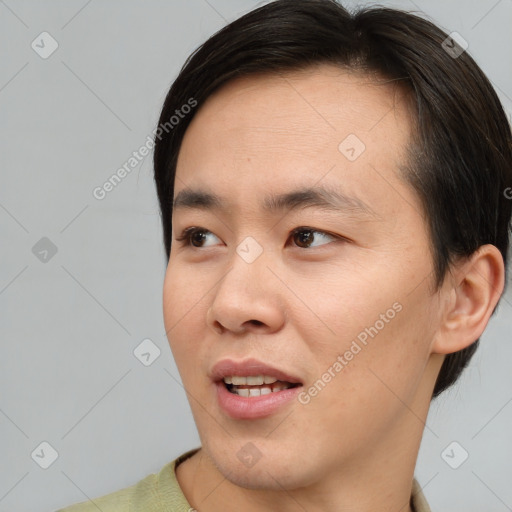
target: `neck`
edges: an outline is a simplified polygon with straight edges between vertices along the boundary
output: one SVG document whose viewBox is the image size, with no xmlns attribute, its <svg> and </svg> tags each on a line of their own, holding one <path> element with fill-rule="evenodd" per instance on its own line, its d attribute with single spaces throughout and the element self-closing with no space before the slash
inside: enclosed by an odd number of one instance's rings
<svg viewBox="0 0 512 512">
<path fill-rule="evenodd" d="M 224 476 L 218 469 L 203 449 L 179 465 L 176 471 L 178 481 L 190 504 L 199 512 L 216 512 L 232 510 L 243 510 L 247 512 L 275 511 L 286 512 L 296 512 L 306 510 L 310 512 L 332 512 L 342 510 L 349 510 L 353 512 L 373 512 L 377 510 L 393 510 L 399 512 L 412 512 L 409 502 L 410 500 L 415 463 L 420 444 L 423 425 L 415 418 L 415 435 L 411 435 L 410 424 L 408 426 L 408 435 L 399 432 L 391 443 L 368 446 L 364 453 L 358 455 L 358 461 L 344 461 L 343 467 L 324 467 L 321 475 L 316 478 L 310 477 L 310 484 L 300 487 L 290 488 L 276 481 L 276 489 L 246 489 L 231 482 L 228 475 Z"/>
</svg>

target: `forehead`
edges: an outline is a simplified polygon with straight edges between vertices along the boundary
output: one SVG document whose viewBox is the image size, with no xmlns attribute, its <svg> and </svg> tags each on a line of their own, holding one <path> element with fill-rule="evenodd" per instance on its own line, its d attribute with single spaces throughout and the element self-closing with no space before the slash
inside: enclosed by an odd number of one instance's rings
<svg viewBox="0 0 512 512">
<path fill-rule="evenodd" d="M 210 190 L 233 191 L 233 196 L 251 202 L 258 191 L 267 197 L 269 190 L 283 193 L 294 188 L 324 184 L 331 189 L 342 184 L 345 195 L 358 198 L 368 204 L 380 201 L 368 188 L 372 181 L 388 181 L 388 188 L 396 180 L 397 170 L 404 162 L 405 147 L 409 141 L 410 128 L 409 111 L 406 95 L 396 82 L 388 82 L 327 65 L 281 74 L 248 76 L 231 81 L 213 94 L 198 111 L 185 133 L 178 160 L 175 184 L 175 194 L 191 186 L 201 184 Z M 383 186 L 376 183 L 382 197 Z M 260 197 L 258 204 L 264 204 Z"/>
<path fill-rule="evenodd" d="M 371 130 L 380 119 L 378 113 L 393 111 L 395 116 L 408 124 L 412 96 L 404 81 L 382 78 L 375 74 L 343 68 L 329 64 L 318 64 L 307 68 L 293 71 L 273 73 L 255 73 L 230 80 L 207 98 L 192 122 L 191 126 L 198 124 L 199 120 L 213 122 L 212 116 L 216 118 L 218 125 L 221 118 L 242 124 L 246 121 L 266 120 L 289 122 L 286 113 L 291 109 L 301 120 L 309 114 L 312 127 L 323 124 L 325 128 L 337 130 L 336 122 L 347 121 L 354 123 L 354 127 L 359 127 L 362 131 Z"/>
</svg>

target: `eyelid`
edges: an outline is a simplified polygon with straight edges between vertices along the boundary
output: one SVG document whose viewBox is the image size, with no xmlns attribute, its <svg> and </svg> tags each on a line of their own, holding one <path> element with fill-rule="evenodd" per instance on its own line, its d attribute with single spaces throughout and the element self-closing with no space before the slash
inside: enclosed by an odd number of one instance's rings
<svg viewBox="0 0 512 512">
<path fill-rule="evenodd" d="M 308 226 L 301 226 L 294 229 L 290 232 L 290 234 L 294 234 L 301 231 L 312 231 L 310 232 L 318 233 L 332 237 L 332 238 L 339 239 L 344 238 L 340 235 L 336 235 L 325 230 L 323 230 Z"/>
<path fill-rule="evenodd" d="M 174 240 L 181 242 L 184 247 L 189 247 L 195 249 L 202 249 L 202 247 L 195 247 L 190 242 L 191 235 L 195 232 L 202 232 L 208 234 L 212 234 L 218 238 L 213 232 L 205 228 L 198 226 L 191 226 L 182 230 L 181 234 Z M 289 232 L 289 237 L 301 231 L 309 231 L 325 235 L 334 239 L 334 241 L 351 242 L 351 240 L 343 236 L 309 226 L 300 226 L 295 228 Z M 331 242 L 321 245 L 329 245 Z"/>
<path fill-rule="evenodd" d="M 212 234 L 216 236 L 213 232 L 205 228 L 198 226 L 191 226 L 182 230 L 181 234 L 175 238 L 175 240 L 182 243 L 185 247 L 189 246 L 196 249 L 200 249 L 202 247 L 195 247 L 190 244 L 190 238 L 194 232 L 201 232 L 209 234 Z"/>
</svg>

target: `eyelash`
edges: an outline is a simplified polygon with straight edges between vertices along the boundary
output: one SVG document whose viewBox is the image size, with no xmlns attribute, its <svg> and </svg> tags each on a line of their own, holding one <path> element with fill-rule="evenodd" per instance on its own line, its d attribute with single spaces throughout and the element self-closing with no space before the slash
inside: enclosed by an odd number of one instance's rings
<svg viewBox="0 0 512 512">
<path fill-rule="evenodd" d="M 192 246 L 191 239 L 194 234 L 198 233 L 215 234 L 210 231 L 206 229 L 199 227 L 190 227 L 183 230 L 180 236 L 175 239 L 179 242 L 184 246 L 188 246 L 197 249 L 201 249 L 201 247 Z M 341 241 L 349 242 L 349 240 L 343 237 L 329 233 L 328 232 L 304 226 L 302 226 L 295 229 L 290 232 L 290 236 L 293 236 L 301 232 L 308 232 L 326 235 L 336 240 Z"/>
</svg>

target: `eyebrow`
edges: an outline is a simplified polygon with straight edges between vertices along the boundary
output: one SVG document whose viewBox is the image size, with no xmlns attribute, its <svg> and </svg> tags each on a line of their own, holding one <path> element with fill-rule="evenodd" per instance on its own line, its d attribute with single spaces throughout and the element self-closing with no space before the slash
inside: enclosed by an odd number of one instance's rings
<svg viewBox="0 0 512 512">
<path fill-rule="evenodd" d="M 308 208 L 316 208 L 321 210 L 357 214 L 364 216 L 378 216 L 372 208 L 357 197 L 347 195 L 331 188 L 319 187 L 301 188 L 282 194 L 266 196 L 262 205 L 263 210 L 270 213 L 277 213 Z M 180 191 L 173 200 L 173 212 L 179 209 L 190 209 L 222 211 L 226 209 L 227 201 L 220 196 L 205 190 L 199 189 L 185 188 Z"/>
</svg>

